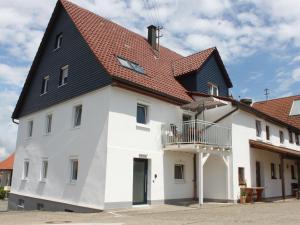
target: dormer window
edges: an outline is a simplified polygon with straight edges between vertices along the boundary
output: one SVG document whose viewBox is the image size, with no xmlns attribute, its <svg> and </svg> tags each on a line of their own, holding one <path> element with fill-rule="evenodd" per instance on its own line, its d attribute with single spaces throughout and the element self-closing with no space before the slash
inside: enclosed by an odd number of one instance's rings
<svg viewBox="0 0 300 225">
<path fill-rule="evenodd" d="M 117 57 L 117 58 L 119 62 L 122 66 L 135 71 L 135 72 L 143 74 L 145 73 L 143 68 L 139 65 L 138 64 L 123 58 L 119 57 Z"/>
<path fill-rule="evenodd" d="M 219 91 L 218 86 L 215 85 L 211 83 L 208 83 L 208 90 L 210 95 L 219 96 Z"/>
<path fill-rule="evenodd" d="M 67 65 L 63 67 L 62 67 L 60 72 L 59 85 L 60 86 L 65 85 L 67 83 L 68 77 L 69 66 Z"/>
<path fill-rule="evenodd" d="M 290 116 L 293 116 L 300 115 L 300 99 L 296 100 L 294 100 L 293 103 L 290 113 Z"/>
<path fill-rule="evenodd" d="M 48 76 L 46 76 L 43 78 L 41 90 L 41 95 L 46 94 L 48 90 L 48 86 L 49 80 L 50 77 Z"/>
<path fill-rule="evenodd" d="M 59 49 L 61 47 L 63 39 L 63 34 L 61 33 L 57 35 L 56 38 L 55 45 L 55 49 Z"/>
</svg>

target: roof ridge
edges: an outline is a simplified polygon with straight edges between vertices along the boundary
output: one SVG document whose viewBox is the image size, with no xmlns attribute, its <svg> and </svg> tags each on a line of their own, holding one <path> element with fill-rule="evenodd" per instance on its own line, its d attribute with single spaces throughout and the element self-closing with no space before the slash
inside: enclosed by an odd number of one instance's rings
<svg viewBox="0 0 300 225">
<path fill-rule="evenodd" d="M 199 54 L 209 50 L 215 50 L 218 48 L 214 47 L 210 47 L 210 48 L 205 49 L 198 52 L 196 52 L 190 55 L 186 56 L 184 56 L 181 58 L 174 60 L 173 63 L 177 62 L 185 58 L 186 58 Z"/>
<path fill-rule="evenodd" d="M 283 97 L 275 98 L 267 100 L 259 101 L 252 103 L 254 104 L 258 103 L 258 104 L 262 103 L 266 103 L 267 102 L 279 100 L 283 99 L 296 97 L 300 97 L 300 95 L 291 95 L 293 96 L 289 96 Z"/>
<path fill-rule="evenodd" d="M 117 23 L 102 16 L 96 13 L 82 7 L 77 4 L 74 3 L 68 0 L 59 0 L 62 4 L 65 9 L 66 9 L 67 13 L 68 11 L 65 7 L 64 3 L 70 4 L 83 10 L 89 13 L 93 14 L 98 17 L 105 20 L 108 23 L 110 23 L 117 26 L 122 29 L 126 30 L 126 31 L 131 33 L 132 34 L 136 35 L 137 37 L 147 41 L 147 37 L 144 36 L 123 26 Z M 169 48 L 164 46 L 165 45 L 161 45 L 159 46 L 178 55 L 179 56 L 184 57 L 184 56 L 177 52 Z"/>
</svg>

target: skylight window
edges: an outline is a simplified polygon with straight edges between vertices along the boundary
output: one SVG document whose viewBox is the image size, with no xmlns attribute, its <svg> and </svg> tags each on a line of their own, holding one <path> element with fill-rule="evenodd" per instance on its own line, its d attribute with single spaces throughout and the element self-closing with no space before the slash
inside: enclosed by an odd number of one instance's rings
<svg viewBox="0 0 300 225">
<path fill-rule="evenodd" d="M 139 65 L 135 63 L 130 61 L 123 58 L 117 57 L 118 60 L 121 65 L 129 69 L 134 70 L 134 71 L 139 73 L 144 74 L 144 69 Z"/>
<path fill-rule="evenodd" d="M 300 100 L 294 100 L 290 113 L 290 116 L 300 115 Z"/>
</svg>

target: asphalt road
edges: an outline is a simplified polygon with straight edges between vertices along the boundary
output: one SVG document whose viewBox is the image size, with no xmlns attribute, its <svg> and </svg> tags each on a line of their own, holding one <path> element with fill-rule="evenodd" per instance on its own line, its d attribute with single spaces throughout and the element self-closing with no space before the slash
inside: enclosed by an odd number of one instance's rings
<svg viewBox="0 0 300 225">
<path fill-rule="evenodd" d="M 0 212 L 0 225 L 18 225 L 51 224 L 62 224 L 66 225 L 71 224 L 82 225 L 127 224 L 138 225 L 136 224 L 163 225 L 167 224 L 178 225 L 192 225 L 196 224 L 207 225 L 233 225 L 237 224 L 246 225 L 252 224 L 265 225 L 293 225 L 300 224 L 300 201 L 294 200 L 288 200 L 284 202 L 268 203 L 260 203 L 243 205 L 233 204 L 206 204 L 200 208 L 196 205 L 186 206 L 176 206 L 168 205 L 145 207 L 141 207 L 124 210 L 105 211 L 100 213 L 84 214 L 60 212 L 43 212 L 39 211 L 23 212 Z"/>
</svg>

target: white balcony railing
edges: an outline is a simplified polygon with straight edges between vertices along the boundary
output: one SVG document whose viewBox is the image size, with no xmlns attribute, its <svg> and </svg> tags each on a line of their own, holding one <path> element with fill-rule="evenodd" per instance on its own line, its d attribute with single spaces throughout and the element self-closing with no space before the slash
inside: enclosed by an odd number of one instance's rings
<svg viewBox="0 0 300 225">
<path fill-rule="evenodd" d="M 231 128 L 221 126 L 217 124 L 199 120 L 191 120 L 189 121 L 184 121 L 174 124 L 163 125 L 162 137 L 163 141 L 163 145 L 168 146 L 166 145 L 183 144 L 201 144 L 216 147 L 231 148 Z"/>
</svg>

